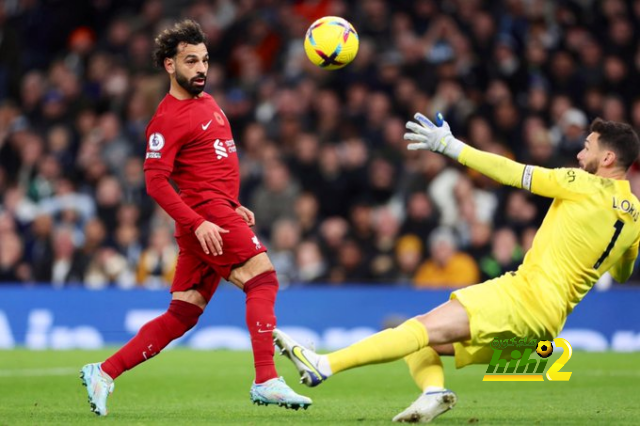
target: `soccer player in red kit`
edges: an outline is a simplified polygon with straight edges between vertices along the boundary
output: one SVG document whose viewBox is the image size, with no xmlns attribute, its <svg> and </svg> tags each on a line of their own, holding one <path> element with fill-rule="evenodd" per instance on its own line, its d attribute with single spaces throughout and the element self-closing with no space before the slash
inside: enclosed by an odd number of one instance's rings
<svg viewBox="0 0 640 426">
<path fill-rule="evenodd" d="M 92 411 L 99 415 L 107 415 L 106 401 L 114 386 L 113 381 L 124 372 L 156 355 L 172 341 L 180 337 L 195 326 L 223 277 L 246 292 L 246 320 L 251 338 L 256 376 L 250 391 L 252 402 L 263 405 L 276 404 L 289 408 L 307 408 L 312 402 L 309 398 L 296 394 L 277 374 L 273 361 L 274 349 L 271 335 L 276 323 L 274 308 L 278 286 L 276 274 L 263 246 L 250 228 L 254 223 L 254 214 L 238 202 L 239 186 L 239 164 L 234 139 L 226 116 L 211 96 L 204 92 L 208 65 L 208 56 L 204 34 L 198 24 L 191 20 L 185 20 L 164 31 L 156 38 L 154 56 L 156 65 L 165 69 L 171 78 L 170 90 L 158 107 L 147 128 L 147 148 L 144 169 L 148 194 L 176 221 L 176 236 L 179 252 L 175 275 L 171 288 L 172 298 L 167 312 L 143 326 L 135 337 L 104 362 L 85 365 L 81 371 L 81 378 L 87 389 Z M 169 178 L 179 187 L 179 196 L 170 184 Z"/>
</svg>

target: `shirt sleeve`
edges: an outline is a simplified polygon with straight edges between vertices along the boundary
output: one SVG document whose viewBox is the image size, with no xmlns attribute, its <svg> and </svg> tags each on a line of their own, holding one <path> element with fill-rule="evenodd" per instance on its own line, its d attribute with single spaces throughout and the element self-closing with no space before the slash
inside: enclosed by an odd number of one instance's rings
<svg viewBox="0 0 640 426">
<path fill-rule="evenodd" d="M 462 150 L 458 159 L 460 163 L 481 173 L 489 177 L 502 184 L 520 188 L 526 188 L 525 175 L 526 169 L 525 165 L 496 154 L 485 152 L 466 145 Z"/>
<path fill-rule="evenodd" d="M 188 124 L 182 120 L 178 120 L 173 126 L 168 121 L 167 114 L 163 114 L 153 118 L 147 127 L 146 134 L 147 141 L 144 170 L 153 169 L 164 170 L 169 172 L 169 174 L 173 171 L 175 159 L 182 146 L 184 141 L 188 135 Z"/>
<path fill-rule="evenodd" d="M 519 163 L 502 156 L 478 150 L 469 146 L 465 146 L 458 159 L 460 163 L 477 171 L 503 184 L 528 190 L 535 194 L 551 198 L 574 199 L 579 199 L 593 190 L 595 177 L 591 174 L 580 169 L 572 168 L 563 168 L 551 169 Z"/>
<path fill-rule="evenodd" d="M 148 194 L 175 220 L 175 222 L 188 229 L 194 231 L 206 220 L 188 206 L 169 183 L 169 172 L 165 170 L 151 168 L 145 170 L 145 179 Z"/>
<path fill-rule="evenodd" d="M 166 113 L 152 119 L 147 129 L 147 144 L 144 168 L 147 192 L 179 225 L 193 231 L 206 220 L 198 214 L 186 204 L 170 184 L 169 180 L 174 167 L 175 160 L 184 142 L 189 136 L 188 131 L 190 123 L 188 118 L 169 120 Z"/>
<path fill-rule="evenodd" d="M 529 174 L 531 175 L 528 190 L 535 194 L 551 198 L 555 198 L 576 200 L 581 198 L 587 194 L 592 192 L 595 184 L 593 175 L 580 169 L 572 168 L 563 168 L 549 169 L 535 166 L 525 166 L 530 169 Z"/>
</svg>

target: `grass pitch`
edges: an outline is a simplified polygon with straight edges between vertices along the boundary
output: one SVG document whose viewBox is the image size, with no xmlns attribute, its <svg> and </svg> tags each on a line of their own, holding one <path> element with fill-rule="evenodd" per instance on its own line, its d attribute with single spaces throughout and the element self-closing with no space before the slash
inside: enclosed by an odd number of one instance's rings
<svg viewBox="0 0 640 426">
<path fill-rule="evenodd" d="M 310 389 L 298 384 L 297 372 L 285 358 L 277 357 L 276 361 L 279 371 L 296 391 L 311 397 L 315 404 L 306 411 L 293 411 L 274 406 L 265 407 L 252 405 L 249 399 L 249 388 L 253 378 L 251 354 L 246 352 L 175 350 L 166 352 L 120 377 L 108 404 L 110 412 L 107 418 L 99 418 L 89 411 L 86 392 L 78 377 L 78 371 L 83 364 L 102 360 L 113 351 L 0 351 L 0 425 L 88 425 L 97 424 L 132 425 L 223 425 L 230 424 L 261 425 L 363 425 L 393 424 L 389 420 L 420 395 L 402 362 L 367 367 L 343 373 L 317 388 Z M 640 424 L 640 354 L 593 353 L 575 352 L 563 371 L 573 371 L 569 382 L 481 382 L 485 367 L 475 366 L 455 371 L 450 358 L 445 359 L 447 386 L 458 393 L 459 401 L 455 409 L 436 420 L 435 424 L 517 425 L 522 424 L 600 424 L 607 425 Z M 555 353 L 550 360 L 558 359 Z"/>
</svg>

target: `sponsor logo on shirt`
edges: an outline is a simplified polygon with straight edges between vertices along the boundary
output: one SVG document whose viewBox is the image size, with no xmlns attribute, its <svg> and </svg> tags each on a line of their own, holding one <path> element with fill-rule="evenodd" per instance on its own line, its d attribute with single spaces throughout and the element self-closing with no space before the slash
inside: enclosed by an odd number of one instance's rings
<svg viewBox="0 0 640 426">
<path fill-rule="evenodd" d="M 224 158 L 228 158 L 229 153 L 233 153 L 236 152 L 236 148 L 234 140 L 227 140 L 223 141 L 216 139 L 213 145 L 217 158 L 218 159 Z"/>
<path fill-rule="evenodd" d="M 219 160 L 224 157 L 224 158 L 228 158 L 228 154 L 224 145 L 223 141 L 216 139 L 213 145 L 218 160 Z"/>
</svg>

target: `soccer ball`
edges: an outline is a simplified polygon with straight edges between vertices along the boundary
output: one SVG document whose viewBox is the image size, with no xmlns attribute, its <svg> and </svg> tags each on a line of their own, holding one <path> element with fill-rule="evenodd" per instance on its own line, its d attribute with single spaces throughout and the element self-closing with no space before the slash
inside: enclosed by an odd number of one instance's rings
<svg viewBox="0 0 640 426">
<path fill-rule="evenodd" d="M 548 358 L 553 352 L 553 347 L 551 342 L 547 340 L 542 340 L 537 343 L 536 349 L 536 353 L 542 358 Z"/>
<path fill-rule="evenodd" d="M 357 53 L 359 45 L 359 38 L 353 26 L 343 18 L 331 16 L 327 16 L 317 20 L 310 26 L 305 35 L 304 48 L 307 56 L 312 63 L 326 70 L 333 70 L 342 68 L 351 62 L 355 57 Z"/>
</svg>

